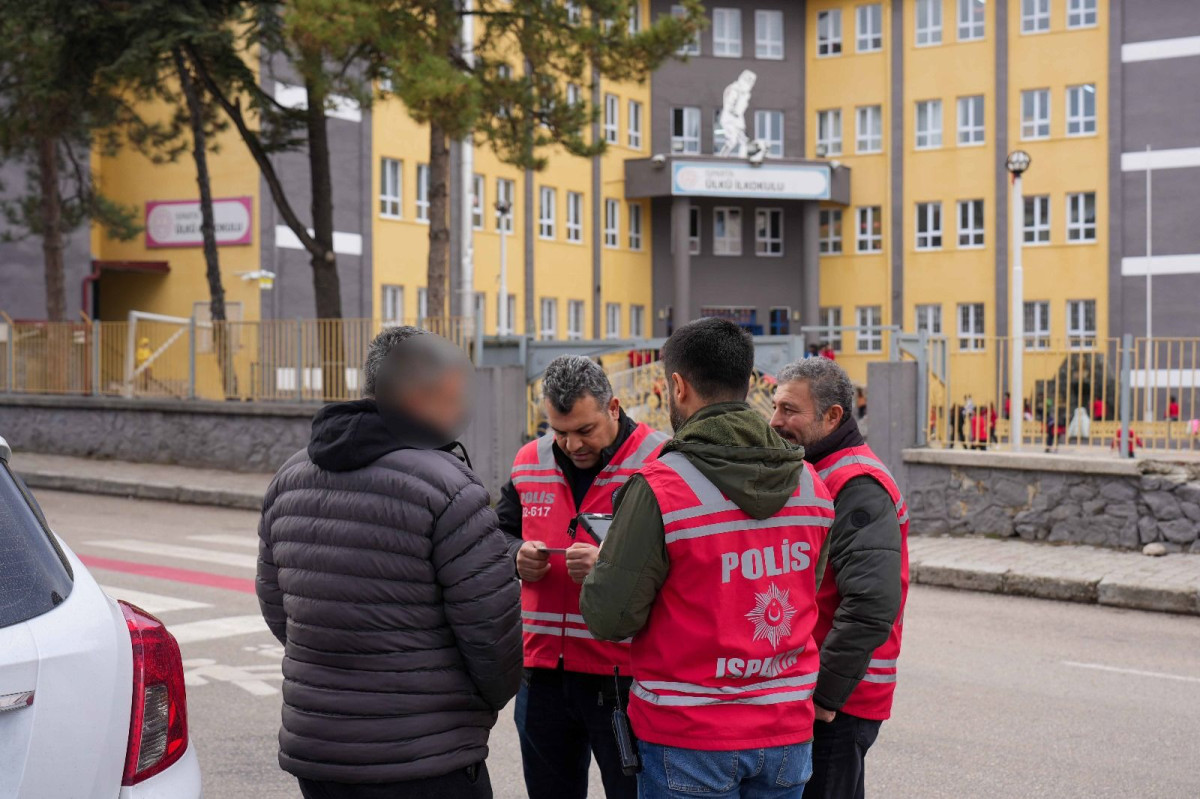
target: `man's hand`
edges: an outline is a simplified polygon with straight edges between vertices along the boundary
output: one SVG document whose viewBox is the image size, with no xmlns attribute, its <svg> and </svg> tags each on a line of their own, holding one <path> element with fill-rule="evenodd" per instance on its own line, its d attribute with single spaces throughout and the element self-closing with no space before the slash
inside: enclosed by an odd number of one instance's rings
<svg viewBox="0 0 1200 799">
<path fill-rule="evenodd" d="M 549 553 L 540 550 L 546 549 L 543 541 L 525 541 L 518 551 L 516 558 L 516 566 L 518 574 L 522 581 L 529 582 L 536 582 L 543 578 L 550 569 Z"/>
<path fill-rule="evenodd" d="M 568 548 L 565 556 L 568 574 L 576 584 L 582 584 L 594 567 L 599 550 L 596 546 L 578 542 Z"/>
<path fill-rule="evenodd" d="M 833 722 L 837 714 L 835 711 L 825 709 L 814 703 L 815 716 L 815 720 L 822 722 Z"/>
</svg>

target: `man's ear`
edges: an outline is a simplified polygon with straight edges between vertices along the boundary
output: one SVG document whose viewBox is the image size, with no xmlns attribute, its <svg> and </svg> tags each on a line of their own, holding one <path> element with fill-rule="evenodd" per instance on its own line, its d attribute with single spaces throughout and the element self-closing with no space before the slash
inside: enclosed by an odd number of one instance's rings
<svg viewBox="0 0 1200 799">
<path fill-rule="evenodd" d="M 829 409 L 827 413 L 834 428 L 838 427 L 841 423 L 847 412 L 840 404 L 834 404 Z"/>
<path fill-rule="evenodd" d="M 611 399 L 607 410 L 611 417 L 615 420 L 619 419 L 620 409 L 620 403 L 618 398 L 614 395 Z"/>
<path fill-rule="evenodd" d="M 678 372 L 670 374 L 671 390 L 676 399 L 677 403 L 681 403 L 686 402 L 690 391 L 690 387 L 687 382 Z"/>
</svg>

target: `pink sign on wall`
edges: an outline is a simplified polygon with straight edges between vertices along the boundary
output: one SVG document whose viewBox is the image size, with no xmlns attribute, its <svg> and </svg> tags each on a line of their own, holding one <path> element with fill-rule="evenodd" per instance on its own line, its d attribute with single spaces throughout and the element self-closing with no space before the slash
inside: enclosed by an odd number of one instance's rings
<svg viewBox="0 0 1200 799">
<path fill-rule="evenodd" d="M 179 247 L 198 247 L 204 245 L 201 230 L 202 217 L 199 200 L 181 200 L 177 201 L 147 201 L 146 206 L 146 246 L 150 248 Z M 237 245 L 250 244 L 252 240 L 252 198 L 248 197 L 214 199 L 213 206 L 216 240 L 218 245 Z"/>
</svg>

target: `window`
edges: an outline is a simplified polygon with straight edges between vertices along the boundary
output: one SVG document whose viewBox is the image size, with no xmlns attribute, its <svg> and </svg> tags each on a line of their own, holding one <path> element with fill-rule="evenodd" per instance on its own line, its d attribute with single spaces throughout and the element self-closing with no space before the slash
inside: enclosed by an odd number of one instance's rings
<svg viewBox="0 0 1200 799">
<path fill-rule="evenodd" d="M 1041 350 L 1048 349 L 1050 345 L 1050 303 L 1046 301 L 1025 301 L 1024 306 L 1024 340 L 1026 349 L 1035 350 Z"/>
<path fill-rule="evenodd" d="M 916 7 L 916 45 L 920 46 L 941 44 L 942 40 L 942 0 L 917 0 Z"/>
<path fill-rule="evenodd" d="M 720 256 L 740 256 L 742 252 L 742 233 L 741 208 L 719 207 L 714 209 L 713 254 Z"/>
<path fill-rule="evenodd" d="M 823 342 L 836 353 L 842 351 L 842 316 L 840 307 L 824 307 L 819 309 L 820 324 L 825 328 L 823 332 Z"/>
<path fill-rule="evenodd" d="M 1021 92 L 1021 137 L 1026 140 L 1048 138 L 1050 134 L 1050 109 L 1049 105 L 1050 94 L 1048 89 L 1035 89 Z"/>
<path fill-rule="evenodd" d="M 401 161 L 390 158 L 381 158 L 380 216 L 387 218 L 401 218 L 402 197 L 401 182 Z"/>
<path fill-rule="evenodd" d="M 1067 7 L 1067 28 L 1082 28 L 1097 26 L 1097 0 L 1068 0 Z"/>
<path fill-rule="evenodd" d="M 986 6 L 984 0 L 957 0 L 958 18 L 958 41 L 965 41 L 979 40 L 985 37 L 985 18 Z"/>
<path fill-rule="evenodd" d="M 472 180 L 472 193 L 471 197 L 472 207 L 472 225 L 475 230 L 484 230 L 484 206 L 486 201 L 485 190 L 485 180 L 483 176 L 478 174 L 474 174 Z"/>
<path fill-rule="evenodd" d="M 486 292 L 475 292 L 473 296 L 474 300 L 474 305 L 475 323 L 478 325 L 481 332 L 486 330 L 487 297 Z"/>
<path fill-rule="evenodd" d="M 568 105 L 575 106 L 582 104 L 582 91 L 580 85 L 573 83 L 568 83 L 566 90 L 566 96 Z"/>
<path fill-rule="evenodd" d="M 424 319 L 428 317 L 428 289 L 424 287 L 418 288 L 418 319 Z"/>
<path fill-rule="evenodd" d="M 819 214 L 819 254 L 842 254 L 842 211 L 838 209 L 820 209 Z"/>
<path fill-rule="evenodd" d="M 756 209 L 756 256 L 782 256 L 784 252 L 783 209 L 778 208 Z"/>
<path fill-rule="evenodd" d="M 856 49 L 859 53 L 880 51 L 882 47 L 882 5 L 878 3 L 858 6 L 856 10 Z"/>
<path fill-rule="evenodd" d="M 429 166 L 426 164 L 419 164 L 417 170 L 417 193 L 416 204 L 417 212 L 416 216 L 419 221 L 429 222 Z"/>
<path fill-rule="evenodd" d="M 916 126 L 915 145 L 917 149 L 930 149 L 942 147 L 942 102 L 938 100 L 916 102 Z"/>
<path fill-rule="evenodd" d="M 643 220 L 643 208 L 640 203 L 634 202 L 629 205 L 629 230 L 628 245 L 630 250 L 638 251 L 642 250 Z"/>
<path fill-rule="evenodd" d="M 817 157 L 826 156 L 842 155 L 842 136 L 841 113 L 839 109 L 818 111 L 817 118 L 817 148 L 825 147 L 823 153 L 818 150 Z"/>
<path fill-rule="evenodd" d="M 1095 196 L 1094 192 L 1067 194 L 1068 213 L 1067 238 L 1069 242 L 1092 242 L 1096 241 Z"/>
<path fill-rule="evenodd" d="M 618 142 L 619 128 L 619 98 L 615 95 L 606 93 L 604 101 L 604 117 L 603 134 L 604 140 L 608 143 L 614 144 Z"/>
<path fill-rule="evenodd" d="M 755 138 L 764 142 L 767 148 L 767 155 L 771 157 L 784 157 L 784 115 L 782 111 L 766 110 L 755 111 L 754 117 L 755 129 Z"/>
<path fill-rule="evenodd" d="M 718 57 L 741 58 L 742 52 L 741 13 L 739 9 L 721 8 L 714 8 L 713 13 L 713 55 Z"/>
<path fill-rule="evenodd" d="M 539 195 L 539 236 L 544 239 L 553 239 L 556 235 L 556 189 L 548 187 L 541 187 Z"/>
<path fill-rule="evenodd" d="M 539 337 L 544 340 L 554 340 L 557 336 L 557 300 L 552 298 L 542 298 L 540 302 L 540 330 Z"/>
<path fill-rule="evenodd" d="M 840 8 L 817 12 L 817 57 L 839 55 L 842 49 L 842 22 Z"/>
<path fill-rule="evenodd" d="M 1050 0 L 1021 0 L 1021 27 L 1022 33 L 1034 33 L 1048 31 L 1050 26 L 1050 12 L 1049 8 Z"/>
<path fill-rule="evenodd" d="M 985 241 L 984 226 L 984 203 L 982 199 L 976 200 L 961 200 L 957 202 L 958 214 L 958 248 L 975 248 L 984 246 Z"/>
<path fill-rule="evenodd" d="M 981 351 L 985 349 L 984 330 L 984 305 L 980 303 L 963 303 L 958 305 L 958 327 L 959 349 L 969 351 Z"/>
<path fill-rule="evenodd" d="M 1073 300 L 1067 302 L 1067 333 L 1069 346 L 1073 349 L 1086 348 L 1095 346 L 1096 340 L 1096 300 Z"/>
<path fill-rule="evenodd" d="M 627 142 L 629 148 L 636 149 L 641 149 L 642 145 L 642 105 L 639 101 L 629 100 L 628 105 L 627 136 Z"/>
<path fill-rule="evenodd" d="M 381 290 L 381 318 L 384 324 L 399 324 L 404 318 L 404 287 L 397 285 L 382 285 Z"/>
<path fill-rule="evenodd" d="M 605 334 L 606 338 L 613 339 L 620 338 L 621 332 L 621 305 L 618 303 L 606 303 L 606 317 Z"/>
<path fill-rule="evenodd" d="M 784 56 L 784 19 L 782 11 L 774 10 L 760 10 L 755 12 L 755 24 L 756 58 L 766 60 L 782 60 Z"/>
<path fill-rule="evenodd" d="M 700 154 L 700 109 L 696 107 L 677 107 L 672 109 L 672 153 L 695 154 Z"/>
<path fill-rule="evenodd" d="M 856 351 L 861 352 L 882 352 L 882 306 L 858 306 L 856 310 L 857 329 L 856 334 Z"/>
<path fill-rule="evenodd" d="M 942 233 L 941 202 L 928 202 L 926 203 L 918 203 L 916 207 L 916 250 L 922 250 L 940 249 L 942 245 Z"/>
<path fill-rule="evenodd" d="M 1090 135 L 1096 133 L 1096 118 L 1095 87 L 1094 83 L 1067 87 L 1067 136 L 1074 136 Z"/>
<path fill-rule="evenodd" d="M 582 22 L 582 9 L 578 0 L 566 0 L 567 19 L 570 24 L 577 25 Z"/>
<path fill-rule="evenodd" d="M 579 340 L 583 338 L 585 307 L 583 300 L 568 300 L 568 323 L 567 336 L 568 340 Z"/>
<path fill-rule="evenodd" d="M 567 192 L 566 240 L 570 242 L 582 242 L 583 220 L 583 194 L 575 192 Z"/>
<path fill-rule="evenodd" d="M 608 248 L 615 248 L 619 246 L 619 213 L 620 207 L 618 201 L 614 199 L 605 199 L 605 219 L 603 236 L 604 246 Z"/>
<path fill-rule="evenodd" d="M 699 56 L 701 53 L 701 49 L 699 32 L 697 32 L 695 38 L 691 41 L 683 45 L 676 53 L 680 55 Z M 672 15 L 681 18 L 687 16 L 687 11 L 685 7 L 681 5 L 672 5 L 671 10 Z"/>
<path fill-rule="evenodd" d="M 5 630 L 5 686 L 11 685 L 19 679 L 7 665 L 16 661 L 16 651 L 9 642 L 18 636 L 25 640 L 25 631 L 9 633 L 6 628 L 50 612 L 72 593 L 74 578 L 66 558 L 54 540 L 40 508 L 23 484 L 16 479 L 7 466 L 0 464 L 0 507 L 4 508 L 4 521 L 0 528 L 0 550 L 5 554 L 0 560 L 0 583 L 3 587 L 3 603 L 0 607 L 0 628 Z M 25 707 L 25 702 L 11 703 L 18 694 L 6 698 L 6 710 Z M 6 725 L 5 746 L 11 749 L 10 741 L 17 741 Z"/>
<path fill-rule="evenodd" d="M 856 248 L 858 252 L 877 252 L 882 251 L 881 206 L 872 206 L 856 208 L 857 222 Z"/>
<path fill-rule="evenodd" d="M 769 310 L 769 314 L 768 335 L 788 335 L 790 332 L 790 321 L 791 309 L 786 307 L 774 307 Z"/>
<path fill-rule="evenodd" d="M 701 218 L 700 209 L 694 205 L 690 207 L 689 222 L 689 254 L 698 255 L 701 253 Z"/>
<path fill-rule="evenodd" d="M 497 201 L 502 204 L 507 204 L 509 212 L 503 215 L 497 210 L 497 229 L 509 233 L 513 232 L 513 226 L 515 183 L 511 180 L 501 178 L 496 180 L 496 189 Z"/>
<path fill-rule="evenodd" d="M 931 335 L 940 335 L 942 331 L 942 304 L 924 304 L 916 306 L 916 329 L 918 333 L 925 332 Z"/>
<path fill-rule="evenodd" d="M 501 304 L 504 300 L 498 293 L 497 298 L 497 317 L 498 321 L 497 332 L 498 335 L 511 335 L 515 329 L 516 309 L 516 294 L 508 294 L 507 299 L 507 308 L 502 310 L 507 310 L 507 318 L 502 311 Z"/>
<path fill-rule="evenodd" d="M 856 153 L 875 153 L 882 152 L 882 119 L 881 106 L 877 105 L 858 107 L 856 113 Z"/>
<path fill-rule="evenodd" d="M 958 145 L 975 145 L 984 143 L 984 96 L 980 95 L 958 98 Z"/>
<path fill-rule="evenodd" d="M 645 316 L 645 308 L 641 305 L 630 305 L 629 330 L 629 334 L 631 338 L 642 338 L 645 334 L 645 328 L 644 324 Z"/>
<path fill-rule="evenodd" d="M 712 152 L 715 154 L 719 153 L 724 149 L 725 139 L 724 132 L 721 123 L 722 108 L 714 108 L 712 129 L 713 137 L 713 145 Z"/>
<path fill-rule="evenodd" d="M 1039 244 L 1050 243 L 1050 207 L 1048 194 L 1038 196 L 1028 196 L 1024 198 L 1024 244 Z"/>
</svg>

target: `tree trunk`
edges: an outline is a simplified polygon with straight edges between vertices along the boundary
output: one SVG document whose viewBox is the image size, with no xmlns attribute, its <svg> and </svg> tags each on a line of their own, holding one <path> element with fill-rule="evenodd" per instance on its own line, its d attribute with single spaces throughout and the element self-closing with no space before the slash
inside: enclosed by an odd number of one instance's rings
<svg viewBox="0 0 1200 799">
<path fill-rule="evenodd" d="M 39 141 L 38 158 L 38 170 L 40 187 L 41 223 L 42 230 L 47 318 L 52 321 L 64 321 L 66 317 L 66 306 L 62 230 L 62 201 L 59 184 L 59 164 L 56 138 L 47 138 Z"/>
<path fill-rule="evenodd" d="M 448 222 L 449 153 L 444 128 L 434 121 L 430 126 L 430 151 L 428 189 L 429 213 L 429 254 L 427 274 L 427 316 L 440 319 L 445 316 L 450 232 Z"/>
<path fill-rule="evenodd" d="M 307 104 L 306 117 L 312 198 L 311 208 L 313 227 L 313 238 L 324 253 L 313 253 L 311 259 L 322 367 L 322 383 L 325 400 L 346 398 L 345 372 L 346 368 L 339 278 L 333 244 L 333 195 L 329 145 L 324 108 L 325 97 L 309 82 L 307 86 Z"/>
</svg>

